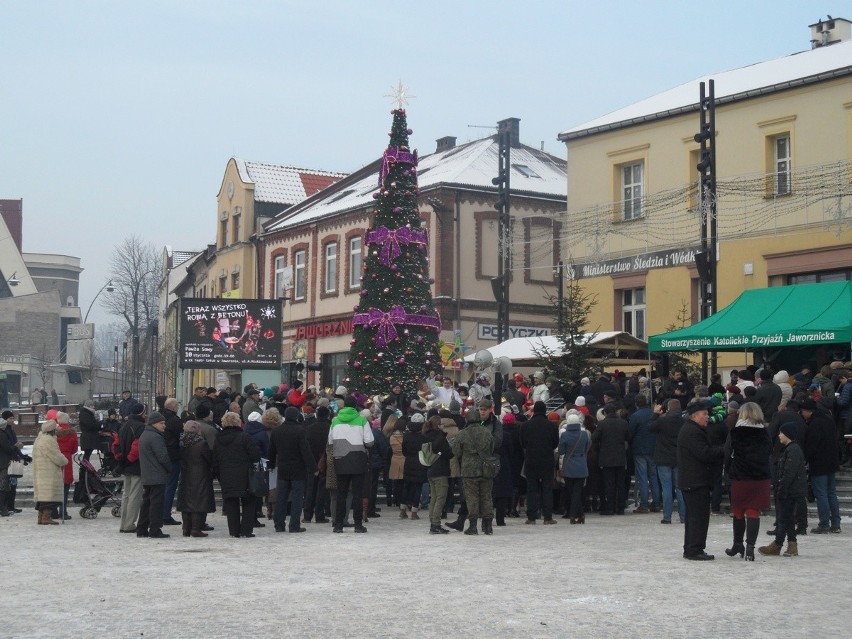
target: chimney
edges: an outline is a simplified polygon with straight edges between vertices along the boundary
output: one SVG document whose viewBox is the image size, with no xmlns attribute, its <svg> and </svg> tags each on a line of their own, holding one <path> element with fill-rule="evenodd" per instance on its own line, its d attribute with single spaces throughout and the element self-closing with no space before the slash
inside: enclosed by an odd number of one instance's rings
<svg viewBox="0 0 852 639">
<path fill-rule="evenodd" d="M 818 48 L 841 42 L 852 40 L 852 22 L 843 18 L 833 18 L 829 15 L 825 20 L 821 20 L 816 23 L 809 26 L 811 33 L 811 44 L 812 48 Z"/>
<path fill-rule="evenodd" d="M 5 200 L 0 200 L 0 213 L 19 252 L 23 252 L 22 245 L 22 200 Z"/>
<path fill-rule="evenodd" d="M 519 131 L 520 118 L 507 118 L 497 122 L 499 132 L 509 131 L 510 146 L 516 148 L 520 146 Z"/>
<path fill-rule="evenodd" d="M 457 138 L 453 136 L 446 136 L 436 140 L 436 153 L 446 151 L 455 148 Z"/>
</svg>

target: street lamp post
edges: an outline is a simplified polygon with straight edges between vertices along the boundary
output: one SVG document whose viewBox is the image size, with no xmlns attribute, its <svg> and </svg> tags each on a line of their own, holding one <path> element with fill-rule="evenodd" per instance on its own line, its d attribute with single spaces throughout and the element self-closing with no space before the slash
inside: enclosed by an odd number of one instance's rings
<svg viewBox="0 0 852 639">
<path fill-rule="evenodd" d="M 93 299 L 87 310 L 83 320 L 84 325 L 87 321 L 88 316 L 95 302 L 101 293 L 105 290 L 110 293 L 116 289 L 110 279 L 98 292 Z"/>
</svg>

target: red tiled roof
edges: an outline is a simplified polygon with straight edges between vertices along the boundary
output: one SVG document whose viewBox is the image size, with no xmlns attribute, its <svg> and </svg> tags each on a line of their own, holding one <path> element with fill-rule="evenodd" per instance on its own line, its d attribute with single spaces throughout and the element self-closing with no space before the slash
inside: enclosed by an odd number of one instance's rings
<svg viewBox="0 0 852 639">
<path fill-rule="evenodd" d="M 324 189 L 340 179 L 338 176 L 320 175 L 302 172 L 299 173 L 299 174 L 307 198 L 319 191 Z"/>
</svg>

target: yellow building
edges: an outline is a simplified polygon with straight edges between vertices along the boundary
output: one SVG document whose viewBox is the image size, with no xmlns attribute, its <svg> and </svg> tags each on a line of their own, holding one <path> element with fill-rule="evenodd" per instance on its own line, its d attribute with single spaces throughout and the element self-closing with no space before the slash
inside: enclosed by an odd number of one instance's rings
<svg viewBox="0 0 852 639">
<path fill-rule="evenodd" d="M 642 339 L 701 319 L 699 275 L 695 266 L 695 251 L 699 249 L 702 217 L 698 188 L 699 144 L 693 139 L 699 128 L 699 82 L 715 80 L 717 207 L 717 305 L 721 310 L 745 289 L 852 278 L 852 45 L 849 21 L 839 19 L 812 25 L 812 50 L 698 79 L 560 133 L 559 138 L 566 144 L 568 168 L 568 216 L 562 235 L 563 254 L 586 291 L 597 296 L 591 328 L 624 330 Z M 738 367 L 751 363 L 744 354 L 729 354 L 719 359 L 721 367 Z"/>
</svg>

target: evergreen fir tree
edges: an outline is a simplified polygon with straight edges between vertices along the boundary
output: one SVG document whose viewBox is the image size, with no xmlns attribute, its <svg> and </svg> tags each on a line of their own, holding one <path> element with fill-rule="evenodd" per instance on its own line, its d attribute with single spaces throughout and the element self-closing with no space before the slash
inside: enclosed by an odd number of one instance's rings
<svg viewBox="0 0 852 639">
<path fill-rule="evenodd" d="M 389 143 L 383 157 L 372 227 L 368 231 L 365 239 L 367 250 L 359 302 L 353 317 L 353 336 L 347 365 L 350 390 L 371 393 L 388 393 L 393 383 L 399 383 L 405 392 L 412 393 L 431 370 L 440 368 L 440 355 L 438 347 L 440 320 L 432 300 L 428 259 L 428 235 L 417 208 L 417 153 L 410 151 L 405 109 L 398 108 L 393 111 L 393 122 Z"/>
</svg>

